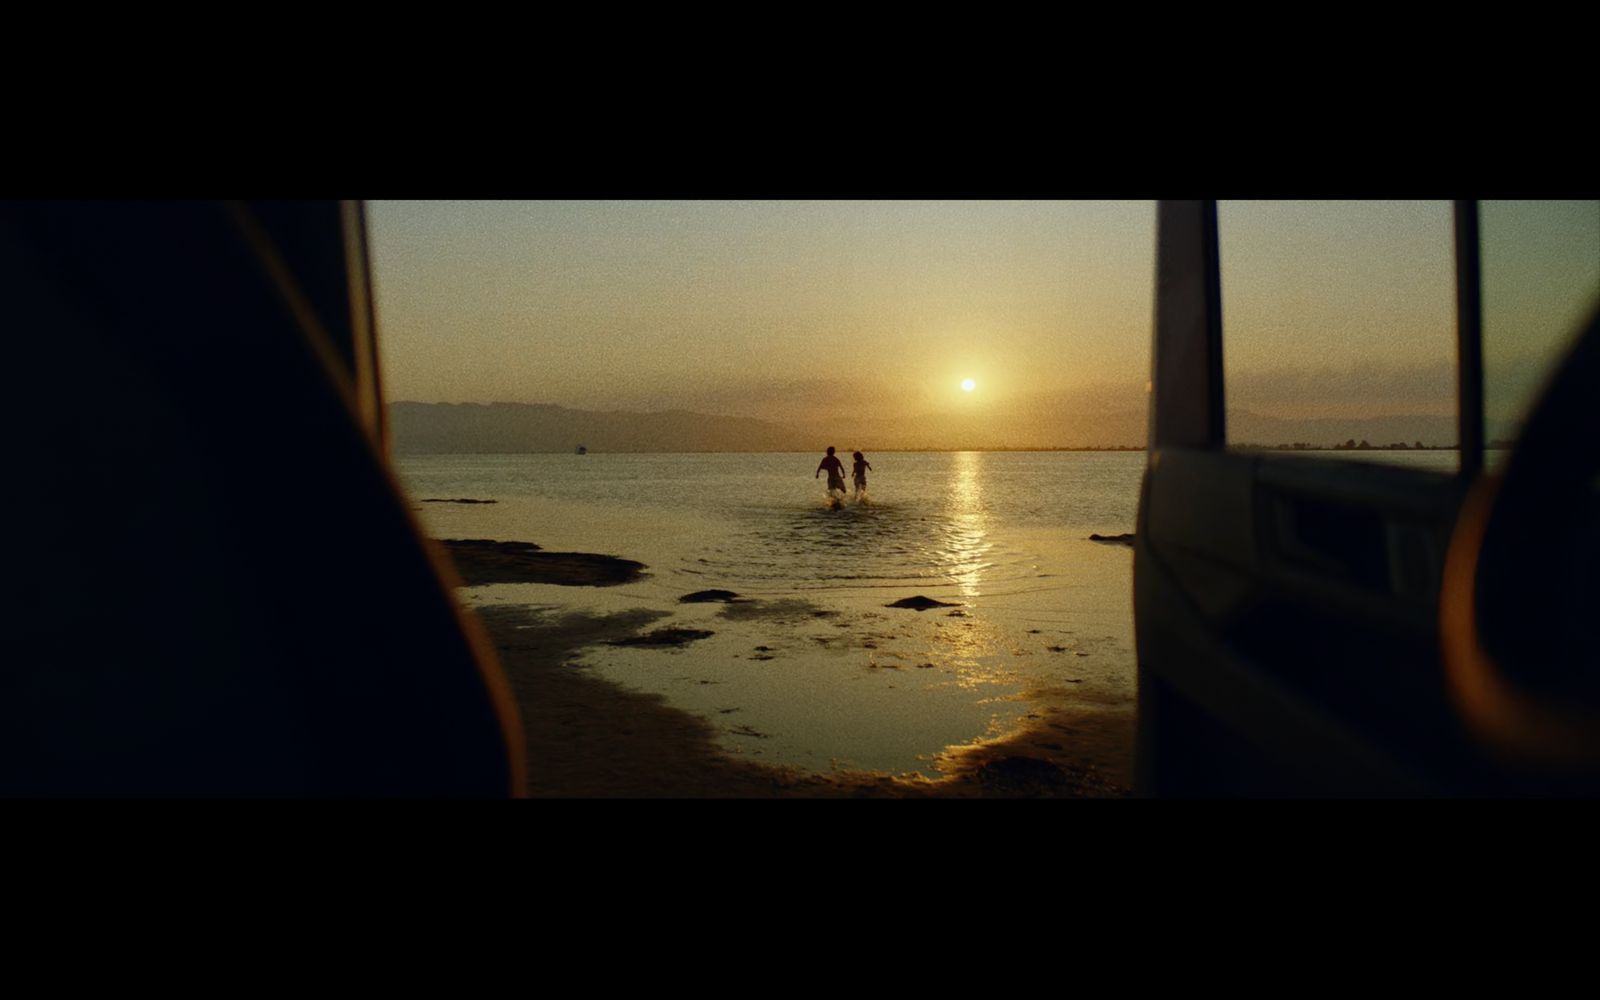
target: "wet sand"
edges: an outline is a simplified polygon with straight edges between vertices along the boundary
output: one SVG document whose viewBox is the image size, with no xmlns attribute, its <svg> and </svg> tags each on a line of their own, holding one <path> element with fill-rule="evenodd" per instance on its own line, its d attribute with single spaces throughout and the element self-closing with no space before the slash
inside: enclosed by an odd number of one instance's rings
<svg viewBox="0 0 1600 1000">
<path fill-rule="evenodd" d="M 938 756 L 943 778 L 853 770 L 818 772 L 767 764 L 729 754 L 719 744 L 725 732 L 759 741 L 763 734 L 734 723 L 723 731 L 702 716 L 673 707 L 660 695 L 633 691 L 595 675 L 579 661 L 583 653 L 609 647 L 670 648 L 692 644 L 714 633 L 708 630 L 658 627 L 669 611 L 639 608 L 605 613 L 505 603 L 474 608 L 491 635 L 522 712 L 528 757 L 529 794 L 536 797 L 641 798 L 845 797 L 900 798 L 1069 798 L 1126 796 L 1131 779 L 1132 715 L 1121 706 L 1098 708 L 1067 689 L 1027 691 L 1028 711 L 1018 727 L 1000 737 L 950 748 Z M 495 582 L 557 583 L 566 586 L 606 586 L 635 578 L 645 567 L 632 561 L 580 553 L 544 553 L 529 542 L 446 542 L 468 585 Z M 723 605 L 722 614 L 731 621 L 772 614 L 772 607 L 734 602 Z"/>
</svg>

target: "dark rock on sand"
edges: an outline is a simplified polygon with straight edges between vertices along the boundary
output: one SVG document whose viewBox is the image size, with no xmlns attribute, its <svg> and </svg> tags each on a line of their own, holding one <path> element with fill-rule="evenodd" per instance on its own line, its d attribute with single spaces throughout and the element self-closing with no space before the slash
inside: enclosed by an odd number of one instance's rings
<svg viewBox="0 0 1600 1000">
<path fill-rule="evenodd" d="M 737 593 L 719 589 L 706 589 L 682 596 L 678 599 L 678 603 L 699 603 L 722 602 L 732 602 L 740 599 Z"/>
<path fill-rule="evenodd" d="M 677 628 L 665 628 L 641 635 L 610 641 L 612 646 L 657 647 L 681 646 L 690 642 L 706 638 L 715 633 L 708 630 Z"/>
<path fill-rule="evenodd" d="M 1134 533 L 1125 533 L 1113 536 L 1106 536 L 1094 533 L 1087 537 L 1091 540 L 1105 543 L 1116 544 L 1133 545 L 1136 537 Z"/>
<path fill-rule="evenodd" d="M 450 539 L 441 541 L 449 552 L 465 584 L 472 585 L 499 583 L 543 583 L 567 586 L 613 586 L 637 580 L 645 568 L 643 563 L 610 556 L 585 553 L 544 553 L 537 544 L 479 539 Z"/>
<path fill-rule="evenodd" d="M 420 502 L 429 503 L 479 504 L 493 504 L 499 501 L 492 499 L 483 500 L 479 499 L 461 498 L 443 499 L 445 498 L 424 498 Z"/>
<path fill-rule="evenodd" d="M 893 602 L 884 607 L 905 608 L 921 611 L 937 607 L 958 607 L 958 604 L 940 601 L 921 595 L 918 595 Z"/>
<path fill-rule="evenodd" d="M 1022 756 L 1008 756 L 985 764 L 975 773 L 979 783 L 989 792 L 1001 795 L 1035 795 L 1069 790 L 1072 784 L 1066 772 L 1048 761 Z"/>
</svg>

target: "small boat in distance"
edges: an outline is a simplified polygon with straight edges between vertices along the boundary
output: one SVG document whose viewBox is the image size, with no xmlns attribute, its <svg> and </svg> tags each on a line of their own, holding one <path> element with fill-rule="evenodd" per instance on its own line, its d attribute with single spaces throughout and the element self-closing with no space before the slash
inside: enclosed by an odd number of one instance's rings
<svg viewBox="0 0 1600 1000">
<path fill-rule="evenodd" d="M 588 450 L 584 444 L 576 445 L 575 454 L 580 455 L 587 455 Z"/>
</svg>

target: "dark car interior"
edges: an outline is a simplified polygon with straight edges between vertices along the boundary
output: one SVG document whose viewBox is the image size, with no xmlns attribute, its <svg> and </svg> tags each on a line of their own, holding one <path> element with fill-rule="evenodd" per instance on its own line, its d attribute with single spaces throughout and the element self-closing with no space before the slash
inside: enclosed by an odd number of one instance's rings
<svg viewBox="0 0 1600 1000">
<path fill-rule="evenodd" d="M 9 293 L 15 517 L 11 562 L 16 589 L 0 706 L 0 794 L 9 796 L 182 797 L 508 796 L 521 789 L 520 726 L 488 641 L 450 598 L 453 570 L 423 539 L 382 458 L 382 433 L 361 207 L 333 202 L 28 203 L 0 207 L 0 247 Z"/>
</svg>

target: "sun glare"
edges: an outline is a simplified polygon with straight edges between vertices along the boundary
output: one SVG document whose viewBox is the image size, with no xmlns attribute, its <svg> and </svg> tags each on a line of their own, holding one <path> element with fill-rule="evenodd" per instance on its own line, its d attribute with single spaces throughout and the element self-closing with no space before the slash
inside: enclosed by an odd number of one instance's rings
<svg viewBox="0 0 1600 1000">
<path fill-rule="evenodd" d="M 970 378 L 962 380 L 961 387 L 965 392 L 970 392 L 974 391 L 976 384 L 974 380 Z"/>
</svg>

